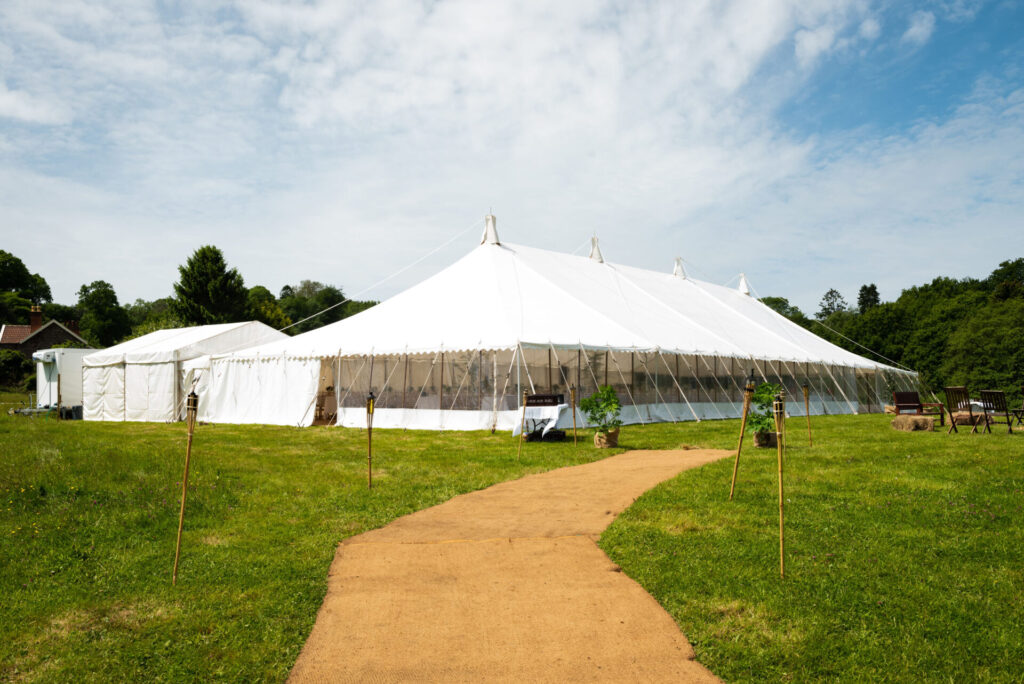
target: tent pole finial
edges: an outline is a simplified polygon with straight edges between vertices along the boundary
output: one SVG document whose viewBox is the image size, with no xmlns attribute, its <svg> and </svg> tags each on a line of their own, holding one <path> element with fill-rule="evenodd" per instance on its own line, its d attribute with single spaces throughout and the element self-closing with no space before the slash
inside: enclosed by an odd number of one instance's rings
<svg viewBox="0 0 1024 684">
<path fill-rule="evenodd" d="M 485 230 L 480 244 L 500 244 L 496 228 L 496 217 L 490 213 L 485 216 Z"/>
</svg>

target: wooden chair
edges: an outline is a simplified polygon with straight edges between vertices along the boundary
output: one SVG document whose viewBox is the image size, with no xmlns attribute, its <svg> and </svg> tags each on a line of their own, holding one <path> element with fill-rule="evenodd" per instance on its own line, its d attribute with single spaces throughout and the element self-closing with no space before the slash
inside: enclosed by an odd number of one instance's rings
<svg viewBox="0 0 1024 684">
<path fill-rule="evenodd" d="M 1012 412 L 1013 416 L 1017 419 L 1017 426 L 1024 425 L 1024 386 L 1021 386 L 1022 402 L 1022 407 L 1019 409 L 1013 409 Z"/>
<path fill-rule="evenodd" d="M 946 401 L 946 409 L 950 416 L 950 428 L 946 433 L 959 432 L 957 427 L 956 416 L 957 412 L 967 412 L 969 416 L 969 424 L 972 425 L 972 434 L 978 432 L 978 424 L 985 418 L 980 415 L 974 415 L 970 397 L 966 387 L 946 387 L 944 390 Z"/>
<path fill-rule="evenodd" d="M 1006 424 L 1008 428 L 1008 432 L 1012 434 L 1012 419 L 1006 403 L 1005 393 L 1003 391 L 987 390 L 981 390 L 981 401 L 984 412 L 985 424 L 985 429 L 991 434 L 991 424 Z"/>
<path fill-rule="evenodd" d="M 893 402 L 895 409 L 897 415 L 905 411 L 913 411 L 918 415 L 938 415 L 940 419 L 940 426 L 944 426 L 944 421 L 945 409 L 942 403 L 922 403 L 918 392 L 914 391 L 904 392 L 897 392 L 893 391 Z"/>
</svg>

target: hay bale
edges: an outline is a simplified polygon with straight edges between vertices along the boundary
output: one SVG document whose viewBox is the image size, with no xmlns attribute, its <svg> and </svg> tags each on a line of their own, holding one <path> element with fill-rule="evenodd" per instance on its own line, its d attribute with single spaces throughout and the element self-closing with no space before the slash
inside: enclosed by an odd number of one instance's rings
<svg viewBox="0 0 1024 684">
<path fill-rule="evenodd" d="M 957 425 L 972 425 L 972 414 L 966 411 L 958 411 L 953 414 L 953 419 Z M 984 421 L 984 419 L 982 415 L 978 413 L 973 413 L 973 419 L 974 423 L 980 423 Z"/>
<path fill-rule="evenodd" d="M 894 415 L 898 414 L 894 405 L 884 405 L 884 414 Z"/>
<path fill-rule="evenodd" d="M 892 423 L 892 427 L 897 430 L 906 431 L 934 431 L 934 419 L 928 416 L 921 416 L 913 414 L 901 414 L 894 417 Z"/>
</svg>

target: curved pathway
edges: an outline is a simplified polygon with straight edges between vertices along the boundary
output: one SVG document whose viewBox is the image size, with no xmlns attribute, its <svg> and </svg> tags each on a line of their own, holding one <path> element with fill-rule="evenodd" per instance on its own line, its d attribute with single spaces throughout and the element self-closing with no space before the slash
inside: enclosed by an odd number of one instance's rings
<svg viewBox="0 0 1024 684">
<path fill-rule="evenodd" d="M 313 629 L 290 675 L 293 682 L 504 681 L 613 681 L 718 682 L 712 674 L 695 661 L 692 648 L 670 616 L 649 595 L 608 559 L 595 543 L 602 530 L 643 492 L 680 472 L 731 455 L 727 450 L 683 450 L 679 451 L 633 451 L 588 464 L 559 469 L 492 486 L 399 519 L 382 528 L 346 540 L 339 546 L 329 573 L 327 594 Z"/>
</svg>

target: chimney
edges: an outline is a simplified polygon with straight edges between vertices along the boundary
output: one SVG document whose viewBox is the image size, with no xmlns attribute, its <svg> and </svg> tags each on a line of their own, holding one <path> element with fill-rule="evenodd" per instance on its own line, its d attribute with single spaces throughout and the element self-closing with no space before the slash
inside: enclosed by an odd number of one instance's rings
<svg viewBox="0 0 1024 684">
<path fill-rule="evenodd" d="M 73 320 L 65 322 L 65 327 L 72 332 L 76 334 L 80 334 L 79 326 L 77 321 Z"/>
<path fill-rule="evenodd" d="M 30 310 L 30 332 L 33 333 L 37 330 L 42 327 L 42 316 L 41 307 L 38 305 L 33 305 Z"/>
</svg>

